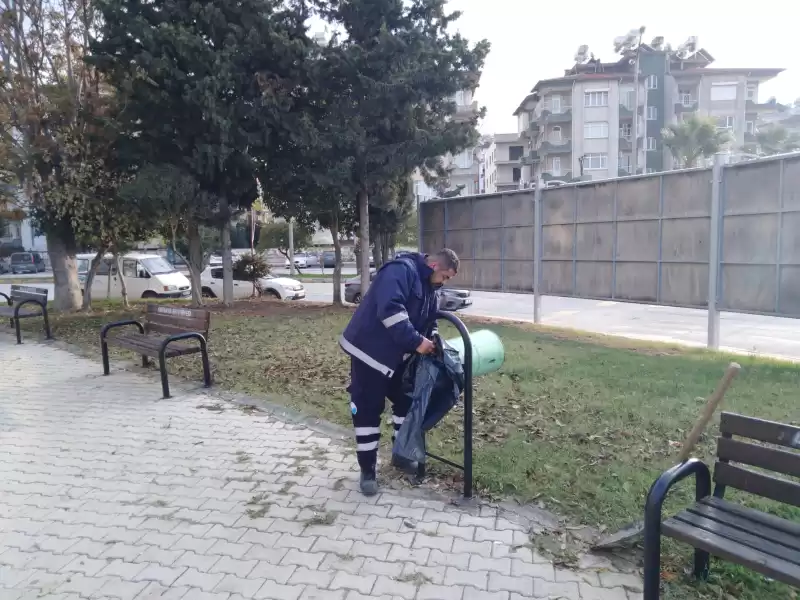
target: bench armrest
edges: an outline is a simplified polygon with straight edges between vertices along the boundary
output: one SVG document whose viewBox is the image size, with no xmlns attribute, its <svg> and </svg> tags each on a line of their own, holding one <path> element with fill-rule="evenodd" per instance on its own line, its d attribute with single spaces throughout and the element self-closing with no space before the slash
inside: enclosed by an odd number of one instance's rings
<svg viewBox="0 0 800 600">
<path fill-rule="evenodd" d="M 698 459 L 692 458 L 671 468 L 663 473 L 653 484 L 648 493 L 645 508 L 645 522 L 661 522 L 662 507 L 668 493 L 673 486 L 690 476 L 695 475 L 695 494 L 697 502 L 711 494 L 711 475 L 708 466 Z"/>
<path fill-rule="evenodd" d="M 109 323 L 103 326 L 101 330 L 101 340 L 105 340 L 107 335 L 109 331 L 113 329 L 132 325 L 136 325 L 142 335 L 145 333 L 144 325 L 140 321 L 134 320 L 125 320 Z"/>
<path fill-rule="evenodd" d="M 11 300 L 9 296 L 6 294 L 2 292 L 0 292 L 0 296 L 4 297 L 8 306 L 12 306 L 13 305 Z"/>
<path fill-rule="evenodd" d="M 162 342 L 160 351 L 163 352 L 169 344 L 173 342 L 178 341 L 189 339 L 196 339 L 201 342 L 201 346 L 205 346 L 206 342 L 205 337 L 201 333 L 197 332 L 184 332 L 186 333 L 175 334 L 168 337 Z"/>
<path fill-rule="evenodd" d="M 37 300 L 31 299 L 30 298 L 23 300 L 14 306 L 14 319 L 18 318 L 20 310 L 24 305 L 29 304 L 34 304 L 38 306 L 42 310 L 42 314 L 45 314 L 46 310 L 46 306 Z"/>
</svg>

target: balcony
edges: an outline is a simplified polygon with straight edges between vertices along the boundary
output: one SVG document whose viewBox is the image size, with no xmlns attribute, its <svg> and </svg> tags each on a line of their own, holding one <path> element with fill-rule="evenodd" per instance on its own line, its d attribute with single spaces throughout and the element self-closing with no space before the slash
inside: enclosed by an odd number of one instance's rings
<svg viewBox="0 0 800 600">
<path fill-rule="evenodd" d="M 530 139 L 534 139 L 538 135 L 540 131 L 540 124 L 536 121 L 531 121 L 526 129 L 522 132 L 522 136 Z"/>
<path fill-rule="evenodd" d="M 546 171 L 542 173 L 541 177 L 544 182 L 555 180 L 563 181 L 568 182 L 572 179 L 572 172 L 567 172 L 558 174 L 554 174 Z"/>
<path fill-rule="evenodd" d="M 540 160 L 540 156 L 538 152 L 533 150 L 522 156 L 520 163 L 524 165 L 532 165 Z"/>
<path fill-rule="evenodd" d="M 571 108 L 567 108 L 561 112 L 555 113 L 548 110 L 543 110 L 539 120 L 544 123 L 567 123 L 572 121 Z"/>
<path fill-rule="evenodd" d="M 619 143 L 619 150 L 622 152 L 632 152 L 632 137 L 629 133 L 626 137 L 620 134 Z"/>
<path fill-rule="evenodd" d="M 478 101 L 473 101 L 472 103 L 464 105 L 456 105 L 456 112 L 455 116 L 458 118 L 470 118 L 478 113 Z"/>
<path fill-rule="evenodd" d="M 550 154 L 557 154 L 570 153 L 572 148 L 571 140 L 565 140 L 561 142 L 544 141 L 539 147 L 538 150 L 541 155 Z"/>
<path fill-rule="evenodd" d="M 693 112 L 698 110 L 698 102 L 695 98 L 688 101 L 684 100 L 675 104 L 675 113 L 680 114 L 686 112 Z"/>
</svg>

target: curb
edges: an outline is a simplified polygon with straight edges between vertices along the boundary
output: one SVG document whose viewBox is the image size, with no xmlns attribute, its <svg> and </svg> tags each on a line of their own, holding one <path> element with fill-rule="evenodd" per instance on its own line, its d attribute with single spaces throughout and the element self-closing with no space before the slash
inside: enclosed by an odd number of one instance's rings
<svg viewBox="0 0 800 600">
<path fill-rule="evenodd" d="M 53 277 L 33 278 L 18 278 L 20 277 L 10 278 L 0 277 L 0 285 L 22 284 L 45 283 L 54 283 Z"/>
</svg>

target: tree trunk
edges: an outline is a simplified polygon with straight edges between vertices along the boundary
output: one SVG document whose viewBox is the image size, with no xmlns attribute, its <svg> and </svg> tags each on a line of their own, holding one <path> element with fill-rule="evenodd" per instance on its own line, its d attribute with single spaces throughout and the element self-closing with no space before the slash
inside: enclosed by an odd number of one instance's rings
<svg viewBox="0 0 800 600">
<path fill-rule="evenodd" d="M 378 269 L 381 267 L 383 263 L 381 249 L 380 238 L 373 244 L 371 255 L 375 265 L 375 268 Z"/>
<path fill-rule="evenodd" d="M 118 253 L 114 253 L 114 262 L 115 262 L 120 282 L 121 294 L 124 308 L 127 309 L 130 307 L 129 302 L 126 283 L 124 274 L 122 268 L 122 257 Z"/>
<path fill-rule="evenodd" d="M 233 306 L 234 300 L 233 272 L 233 264 L 231 248 L 231 228 L 230 217 L 227 200 L 223 198 L 220 202 L 220 210 L 223 220 L 221 240 L 222 246 L 223 278 L 223 303 L 225 307 L 229 307 Z"/>
<path fill-rule="evenodd" d="M 54 294 L 53 303 L 55 311 L 68 312 L 77 311 L 81 306 L 81 291 L 77 271 L 76 251 L 57 235 L 47 234 L 48 253 L 53 272 L 54 286 Z"/>
<path fill-rule="evenodd" d="M 369 248 L 370 244 L 369 227 L 369 212 L 368 195 L 366 189 L 361 189 L 357 196 L 359 215 L 359 223 L 360 265 L 361 269 L 360 274 L 360 286 L 362 298 L 366 295 L 370 284 Z"/>
<path fill-rule="evenodd" d="M 103 258 L 104 250 L 101 249 L 94 257 L 90 266 L 84 286 L 82 310 L 86 312 L 91 312 L 91 307 L 92 296 L 91 292 L 94 278 Z M 110 279 L 110 273 L 109 275 L 109 281 Z"/>
<path fill-rule="evenodd" d="M 187 262 L 190 276 L 192 296 L 192 306 L 198 307 L 203 305 L 202 290 L 201 273 L 204 268 L 204 258 L 198 222 L 190 219 L 187 225 L 187 233 L 189 248 L 189 254 Z"/>
<path fill-rule="evenodd" d="M 341 241 L 339 235 L 338 209 L 334 209 L 332 213 L 331 224 L 330 230 L 333 242 L 335 257 L 335 261 L 333 273 L 333 300 L 334 304 L 342 304 L 342 289 L 341 280 L 342 262 Z"/>
</svg>

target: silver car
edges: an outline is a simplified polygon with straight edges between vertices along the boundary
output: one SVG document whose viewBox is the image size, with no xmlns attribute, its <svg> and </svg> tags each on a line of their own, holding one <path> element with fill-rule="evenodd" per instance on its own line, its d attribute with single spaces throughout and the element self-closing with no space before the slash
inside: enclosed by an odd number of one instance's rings
<svg viewBox="0 0 800 600">
<path fill-rule="evenodd" d="M 469 290 L 445 288 L 442 288 L 440 292 L 440 310 L 452 312 L 468 307 L 472 304 L 471 294 Z M 356 276 L 345 281 L 345 300 L 351 303 L 358 304 L 361 300 L 361 287 L 360 276 Z M 374 279 L 376 271 L 372 270 L 370 274 L 370 280 Z"/>
</svg>

